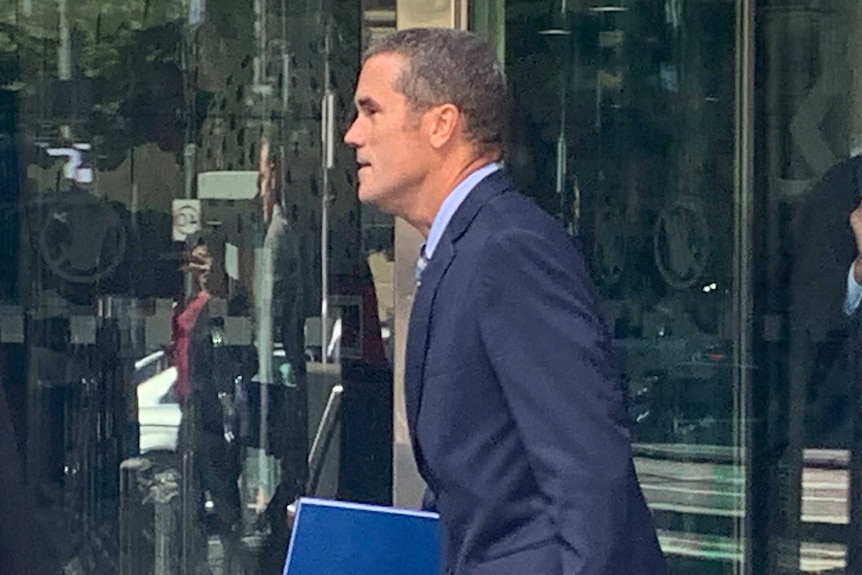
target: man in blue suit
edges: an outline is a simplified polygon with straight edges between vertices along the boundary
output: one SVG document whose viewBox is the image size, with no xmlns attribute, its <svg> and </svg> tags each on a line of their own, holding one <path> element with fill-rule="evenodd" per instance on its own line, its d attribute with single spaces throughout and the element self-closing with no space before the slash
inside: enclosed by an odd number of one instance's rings
<svg viewBox="0 0 862 575">
<path fill-rule="evenodd" d="M 416 461 L 440 516 L 442 568 L 449 575 L 659 575 L 667 572 L 655 529 L 635 475 L 621 389 L 611 365 L 610 339 L 596 310 L 596 300 L 583 259 L 562 227 L 523 195 L 501 167 L 508 98 L 503 70 L 490 48 L 471 33 L 439 29 L 402 30 L 377 42 L 367 53 L 355 93 L 357 116 L 344 140 L 356 150 L 360 200 L 405 219 L 427 237 L 416 273 L 421 274 L 409 326 L 405 380 L 408 419 Z"/>
</svg>

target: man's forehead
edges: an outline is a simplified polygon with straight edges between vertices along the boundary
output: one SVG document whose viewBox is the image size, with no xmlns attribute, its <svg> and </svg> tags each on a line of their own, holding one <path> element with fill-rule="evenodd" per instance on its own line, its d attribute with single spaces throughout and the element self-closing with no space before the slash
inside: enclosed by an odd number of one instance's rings
<svg viewBox="0 0 862 575">
<path fill-rule="evenodd" d="M 359 90 L 395 90 L 395 83 L 402 70 L 406 60 L 403 56 L 393 53 L 383 53 L 374 55 L 367 59 L 363 66 L 359 76 L 357 87 L 357 96 L 360 96 Z"/>
</svg>

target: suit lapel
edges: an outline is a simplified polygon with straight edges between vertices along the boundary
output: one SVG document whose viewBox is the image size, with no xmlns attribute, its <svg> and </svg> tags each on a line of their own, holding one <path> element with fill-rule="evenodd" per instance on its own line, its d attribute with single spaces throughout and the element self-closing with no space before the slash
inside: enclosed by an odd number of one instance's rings
<svg viewBox="0 0 862 575">
<path fill-rule="evenodd" d="M 421 461 L 415 437 L 416 424 L 421 406 L 429 333 L 432 326 L 432 314 L 439 287 L 456 254 L 456 242 L 465 233 L 483 205 L 496 195 L 514 186 L 513 182 L 503 170 L 498 170 L 482 180 L 467 197 L 455 213 L 422 275 L 420 283 L 417 287 L 409 324 L 405 363 L 405 400 L 409 427 L 417 460 Z"/>
<path fill-rule="evenodd" d="M 421 281 L 417 288 L 409 322 L 405 367 L 405 395 L 408 419 L 411 431 L 415 430 L 421 402 L 429 331 L 431 326 L 431 315 L 439 283 L 454 258 L 455 252 L 452 242 L 441 240 L 422 275 Z"/>
</svg>

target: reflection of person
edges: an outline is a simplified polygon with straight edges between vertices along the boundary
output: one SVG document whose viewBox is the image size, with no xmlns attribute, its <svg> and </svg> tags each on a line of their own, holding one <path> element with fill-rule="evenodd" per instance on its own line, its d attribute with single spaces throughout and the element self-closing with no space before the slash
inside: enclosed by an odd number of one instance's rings
<svg viewBox="0 0 862 575">
<path fill-rule="evenodd" d="M 304 493 L 307 479 L 307 448 L 308 444 L 304 344 L 304 315 L 299 238 L 285 214 L 284 192 L 279 159 L 268 139 L 263 138 L 260 145 L 258 191 L 265 233 L 261 257 L 256 263 L 255 302 L 260 395 L 259 447 L 280 460 L 280 480 L 274 494 L 266 483 L 269 468 L 265 461 L 261 462 L 259 473 L 262 483 L 259 489 L 257 505 L 260 511 L 265 507 L 274 542 L 278 545 L 285 539 L 285 510 L 288 504 Z M 284 351 L 284 361 L 277 371 L 273 365 L 273 351 L 276 343 L 280 343 Z M 283 563 L 283 553 L 280 548 L 272 553 Z"/>
<path fill-rule="evenodd" d="M 862 174 L 862 156 L 856 155 L 841 161 L 826 172 L 798 210 L 797 235 L 793 250 L 791 284 L 789 376 L 790 386 L 786 408 L 774 411 L 788 413 L 786 444 L 790 453 L 801 461 L 803 447 L 850 449 L 849 525 L 847 540 L 847 573 L 859 573 L 860 556 L 859 551 L 860 532 L 859 509 L 862 505 L 862 462 L 860 446 L 859 393 L 860 330 L 859 311 L 862 295 Z M 781 511 L 785 521 L 799 520 L 798 507 L 801 503 L 801 472 L 797 469 L 795 474 L 784 474 L 796 478 L 796 511 Z M 801 528 L 792 525 L 784 531 L 799 533 Z M 804 420 L 799 412 L 799 405 L 805 405 Z"/>
<path fill-rule="evenodd" d="M 496 163 L 501 159 L 507 99 L 503 71 L 490 49 L 470 33 L 452 30 L 399 30 L 372 46 L 364 62 L 354 99 L 359 114 L 344 139 L 356 149 L 360 199 L 406 220 L 427 237 L 417 274 L 422 274 L 410 319 L 405 374 L 408 419 L 417 465 L 430 490 L 426 501 L 440 512 L 443 565 L 447 573 L 482 575 L 538 573 L 656 575 L 666 571 L 652 519 L 635 474 L 621 388 L 610 364 L 609 337 L 600 319 L 584 261 L 561 226 L 518 191 L 516 185 Z"/>
<path fill-rule="evenodd" d="M 288 222 L 284 209 L 282 187 L 276 155 L 267 139 L 261 141 L 258 183 L 258 197 L 261 205 L 263 222 L 266 228 L 264 243 L 265 264 L 256 299 L 258 303 L 258 320 L 261 324 L 271 320 L 272 330 L 270 337 L 284 346 L 286 357 L 292 369 L 300 369 L 304 362 L 304 352 L 302 308 L 299 246 L 296 232 Z M 266 383 L 273 383 L 275 379 L 272 369 L 271 356 L 260 358 L 261 372 Z"/>
<path fill-rule="evenodd" d="M 790 286 L 789 332 L 791 348 L 789 356 L 790 394 L 784 401 L 805 406 L 805 417 L 791 422 L 789 442 L 794 443 L 801 441 L 808 447 L 845 448 L 849 446 L 851 417 L 850 402 L 851 379 L 849 320 L 858 304 L 853 295 L 855 260 L 857 249 L 847 221 L 857 201 L 859 171 L 862 166 L 862 157 L 853 157 L 840 162 L 826 173 L 798 210 Z"/>
<path fill-rule="evenodd" d="M 224 545 L 226 562 L 235 561 L 240 533 L 241 507 L 238 480 L 240 469 L 238 444 L 233 417 L 234 374 L 239 373 L 226 356 L 219 319 L 210 317 L 209 305 L 213 294 L 219 294 L 220 276 L 214 269 L 216 261 L 205 242 L 199 241 L 191 251 L 187 268 L 192 274 L 198 291 L 177 319 L 177 328 L 175 360 L 177 371 L 176 393 L 181 402 L 183 413 L 180 435 L 181 449 L 194 451 L 194 486 L 201 532 L 206 531 L 203 525 L 205 494 L 209 493 L 215 513 L 216 527 Z"/>
<path fill-rule="evenodd" d="M 847 291 L 844 310 L 847 315 L 852 315 L 857 310 L 862 299 L 862 195 L 860 189 L 862 182 L 858 181 L 862 174 L 859 173 L 862 168 L 862 158 L 856 158 L 853 190 L 857 204 L 855 208 L 851 213 L 849 218 L 854 241 L 855 257 L 848 272 Z"/>
</svg>

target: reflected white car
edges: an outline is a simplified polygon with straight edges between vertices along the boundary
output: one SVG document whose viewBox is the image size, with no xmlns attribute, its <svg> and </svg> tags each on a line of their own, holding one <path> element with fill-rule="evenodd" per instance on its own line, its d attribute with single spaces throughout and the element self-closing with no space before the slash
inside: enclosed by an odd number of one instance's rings
<svg viewBox="0 0 862 575">
<path fill-rule="evenodd" d="M 151 452 L 164 451 L 171 452 L 176 451 L 179 427 L 182 415 L 180 407 L 173 390 L 177 375 L 176 367 L 170 367 L 137 385 L 138 413 L 138 419 L 140 427 L 140 455 Z"/>
</svg>

